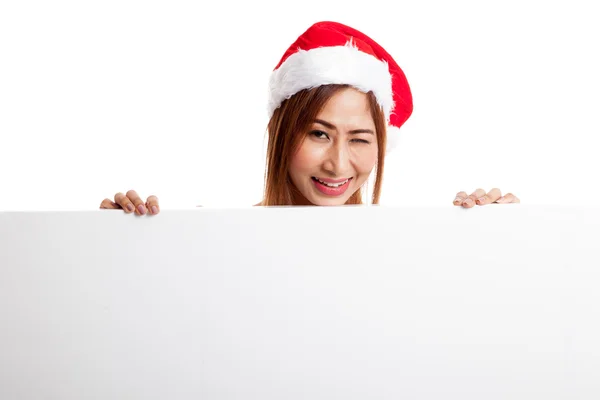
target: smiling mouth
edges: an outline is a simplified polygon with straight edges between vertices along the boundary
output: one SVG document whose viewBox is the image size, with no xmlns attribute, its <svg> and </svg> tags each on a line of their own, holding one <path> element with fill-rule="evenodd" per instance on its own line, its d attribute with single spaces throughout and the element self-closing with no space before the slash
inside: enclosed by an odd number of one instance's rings
<svg viewBox="0 0 600 400">
<path fill-rule="evenodd" d="M 327 182 L 315 177 L 311 177 L 315 188 L 323 195 L 330 197 L 339 197 L 343 195 L 348 189 L 353 178 L 348 178 L 344 180 L 336 182 Z"/>
<path fill-rule="evenodd" d="M 338 188 L 344 185 L 349 182 L 352 178 L 348 178 L 344 180 L 339 182 L 333 183 L 326 182 L 318 178 L 314 177 L 312 177 L 312 180 L 321 184 L 327 187 L 334 188 Z"/>
</svg>

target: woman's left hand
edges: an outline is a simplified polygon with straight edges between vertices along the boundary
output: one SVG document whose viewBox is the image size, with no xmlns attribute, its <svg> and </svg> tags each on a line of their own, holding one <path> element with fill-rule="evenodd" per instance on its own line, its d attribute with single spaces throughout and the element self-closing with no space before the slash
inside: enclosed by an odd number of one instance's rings
<svg viewBox="0 0 600 400">
<path fill-rule="evenodd" d="M 471 208 L 477 205 L 484 205 L 496 203 L 501 204 L 520 203 L 520 201 L 514 194 L 510 193 L 503 196 L 502 197 L 500 189 L 494 188 L 487 193 L 482 189 L 478 189 L 470 195 L 463 191 L 457 193 L 453 203 L 456 206 L 461 206 L 465 208 Z"/>
</svg>

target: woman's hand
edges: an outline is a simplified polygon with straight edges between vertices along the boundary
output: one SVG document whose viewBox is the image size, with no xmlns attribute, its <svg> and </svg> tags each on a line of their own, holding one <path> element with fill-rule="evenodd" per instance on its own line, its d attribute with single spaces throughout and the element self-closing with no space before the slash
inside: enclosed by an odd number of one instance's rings
<svg viewBox="0 0 600 400">
<path fill-rule="evenodd" d="M 155 215 L 159 213 L 160 209 L 157 196 L 152 195 L 148 197 L 145 203 L 143 201 L 133 189 L 124 194 L 120 192 L 114 196 L 114 202 L 107 198 L 103 200 L 100 206 L 100 209 L 122 209 L 128 214 L 133 212 L 137 215 L 144 215 L 146 214 Z"/>
<path fill-rule="evenodd" d="M 501 195 L 500 189 L 494 188 L 487 193 L 482 189 L 478 189 L 470 195 L 467 195 L 465 191 L 458 192 L 453 203 L 456 206 L 461 206 L 465 208 L 471 208 L 476 205 L 485 205 L 495 203 L 501 204 L 520 203 L 520 200 L 513 194 L 509 193 L 504 196 Z"/>
</svg>

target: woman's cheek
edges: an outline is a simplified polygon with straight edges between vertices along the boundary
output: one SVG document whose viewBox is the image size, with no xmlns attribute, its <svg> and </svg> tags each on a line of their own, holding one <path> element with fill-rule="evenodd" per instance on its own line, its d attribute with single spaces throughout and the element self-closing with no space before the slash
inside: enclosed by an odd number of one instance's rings
<svg viewBox="0 0 600 400">
<path fill-rule="evenodd" d="M 306 169 L 310 170 L 314 168 L 321 156 L 320 155 L 321 150 L 317 147 L 311 145 L 305 141 L 305 142 L 296 153 L 292 159 L 291 164 L 293 168 L 299 171 Z"/>
<path fill-rule="evenodd" d="M 362 174 L 370 174 L 377 162 L 378 154 L 377 149 L 370 148 L 369 144 L 369 148 L 363 149 L 357 155 L 358 158 L 357 167 L 359 170 L 358 172 Z"/>
</svg>

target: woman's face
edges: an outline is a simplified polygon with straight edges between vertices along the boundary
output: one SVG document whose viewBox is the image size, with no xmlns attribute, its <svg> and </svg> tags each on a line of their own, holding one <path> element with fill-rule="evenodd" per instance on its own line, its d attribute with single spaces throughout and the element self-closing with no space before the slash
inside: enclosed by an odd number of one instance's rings
<svg viewBox="0 0 600 400">
<path fill-rule="evenodd" d="M 346 88 L 338 92 L 330 99 L 309 128 L 309 132 L 297 152 L 292 158 L 289 172 L 292 182 L 304 198 L 296 199 L 295 204 L 309 204 L 326 206 L 343 205 L 363 184 L 368 178 L 377 161 L 378 147 L 374 122 L 372 118 L 367 95 L 352 88 Z"/>
</svg>

